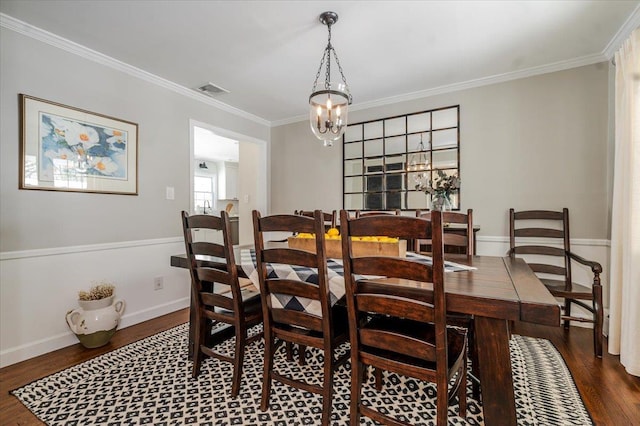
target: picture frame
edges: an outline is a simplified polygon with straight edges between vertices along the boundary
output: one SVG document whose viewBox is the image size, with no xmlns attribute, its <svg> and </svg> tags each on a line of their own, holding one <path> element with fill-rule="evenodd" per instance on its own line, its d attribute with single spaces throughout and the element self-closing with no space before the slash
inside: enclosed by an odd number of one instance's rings
<svg viewBox="0 0 640 426">
<path fill-rule="evenodd" d="M 134 195 L 138 195 L 138 125 L 132 122 L 34 97 L 20 93 L 20 164 L 19 189 L 96 193 Z"/>
</svg>

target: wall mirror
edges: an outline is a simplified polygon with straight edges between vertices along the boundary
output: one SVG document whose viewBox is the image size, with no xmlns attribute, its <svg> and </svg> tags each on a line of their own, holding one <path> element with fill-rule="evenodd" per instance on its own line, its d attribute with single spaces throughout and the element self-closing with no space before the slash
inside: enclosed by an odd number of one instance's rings
<svg viewBox="0 0 640 426">
<path fill-rule="evenodd" d="M 455 175 L 460 176 L 460 106 L 456 105 L 397 116 L 349 124 L 343 136 L 343 208 L 349 210 L 387 210 L 392 209 L 411 210 L 431 208 L 431 196 L 416 187 L 421 181 L 423 185 L 434 181 L 439 170 L 449 176 Z M 423 171 L 417 171 L 410 166 L 413 158 L 420 153 L 424 154 L 428 167 Z M 460 210 L 460 194 L 458 189 L 451 192 L 450 197 L 453 210 Z"/>
</svg>

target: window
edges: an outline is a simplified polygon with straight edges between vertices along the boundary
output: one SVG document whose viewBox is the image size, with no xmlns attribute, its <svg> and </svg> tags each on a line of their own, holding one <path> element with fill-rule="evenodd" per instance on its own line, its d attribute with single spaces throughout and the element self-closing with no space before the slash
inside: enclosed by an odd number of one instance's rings
<svg viewBox="0 0 640 426">
<path fill-rule="evenodd" d="M 194 212 L 198 214 L 207 213 L 212 213 L 214 206 L 213 202 L 214 198 L 214 190 L 213 192 L 214 185 L 213 178 L 208 176 L 194 176 Z"/>
<path fill-rule="evenodd" d="M 420 151 L 419 147 L 421 139 L 430 165 L 427 175 L 427 180 L 435 178 L 438 169 L 449 175 L 460 174 L 460 154 L 459 131 L 460 107 L 458 105 L 358 123 L 349 124 L 343 137 L 343 208 L 349 210 L 383 210 L 398 209 L 405 210 L 426 209 L 430 207 L 430 196 L 415 188 L 417 173 L 408 170 L 408 163 L 412 155 Z M 460 205 L 459 189 L 452 194 L 451 201 L 454 209 L 459 211 Z"/>
</svg>

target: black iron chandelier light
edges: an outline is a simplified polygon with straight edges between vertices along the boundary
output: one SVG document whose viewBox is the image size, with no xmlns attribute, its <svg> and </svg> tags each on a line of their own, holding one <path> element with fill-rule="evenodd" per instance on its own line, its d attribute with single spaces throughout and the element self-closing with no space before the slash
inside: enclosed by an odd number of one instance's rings
<svg viewBox="0 0 640 426">
<path fill-rule="evenodd" d="M 335 50 L 331 43 L 331 26 L 337 22 L 339 16 L 334 12 L 323 12 L 319 17 L 320 22 L 328 27 L 328 41 L 317 73 L 309 100 L 310 110 L 310 124 L 312 131 L 316 137 L 324 142 L 324 146 L 332 146 L 334 140 L 338 139 L 344 134 L 348 121 L 348 108 L 352 101 L 352 97 Z M 331 82 L 331 56 L 332 52 L 339 70 L 342 82 Z M 318 80 L 326 60 L 325 79 L 324 86 L 318 90 Z"/>
</svg>

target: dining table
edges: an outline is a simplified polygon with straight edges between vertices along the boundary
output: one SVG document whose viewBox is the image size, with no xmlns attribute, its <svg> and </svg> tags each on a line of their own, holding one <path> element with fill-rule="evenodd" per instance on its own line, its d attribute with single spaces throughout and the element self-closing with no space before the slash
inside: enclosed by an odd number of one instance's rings
<svg viewBox="0 0 640 426">
<path fill-rule="evenodd" d="M 550 326 L 560 326 L 560 308 L 557 302 L 523 259 L 514 257 L 474 256 L 447 254 L 444 259 L 463 268 L 449 268 L 445 275 L 447 312 L 473 315 L 475 321 L 476 345 L 485 425 L 516 425 L 516 411 L 509 346 L 511 321 L 520 321 Z M 249 264 L 252 247 L 237 246 L 234 251 L 240 275 L 256 280 L 255 284 L 258 288 L 257 277 Z M 185 254 L 171 255 L 171 266 L 189 268 Z M 220 260 L 208 257 L 196 259 L 201 265 L 220 266 Z M 344 285 L 344 278 L 338 279 L 334 277 L 334 282 L 329 286 Z M 232 330 L 217 337 L 221 339 L 234 335 Z M 340 276 L 340 267 L 334 267 L 334 271 Z M 340 294 L 344 295 L 344 291 L 337 291 L 336 301 Z M 342 259 L 328 259 L 339 263 Z"/>
</svg>

